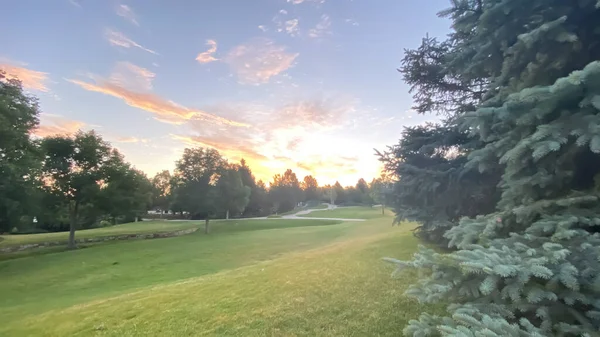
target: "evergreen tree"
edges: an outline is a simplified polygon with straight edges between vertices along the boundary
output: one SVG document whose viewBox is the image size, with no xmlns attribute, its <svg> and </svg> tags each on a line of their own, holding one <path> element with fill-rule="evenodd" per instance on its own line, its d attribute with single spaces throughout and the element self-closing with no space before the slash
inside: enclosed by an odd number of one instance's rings
<svg viewBox="0 0 600 337">
<path fill-rule="evenodd" d="M 600 158 L 600 61 L 600 44 L 597 39 L 600 29 L 600 6 L 597 1 L 585 0 L 569 2 L 554 0 L 510 1 L 488 0 L 454 0 L 451 8 L 441 13 L 453 20 L 453 31 L 447 44 L 452 47 L 444 56 L 462 78 L 477 79 L 486 86 L 481 104 L 474 110 L 466 110 L 461 120 L 465 129 L 483 143 L 469 154 L 466 166 L 476 168 L 483 172 L 500 167 L 502 171 L 500 186 L 502 193 L 495 212 L 472 218 L 464 218 L 445 234 L 450 246 L 459 250 L 449 255 L 422 248 L 411 262 L 394 261 L 400 267 L 430 268 L 432 273 L 407 292 L 424 302 L 450 301 L 447 318 L 424 313 L 405 328 L 405 335 L 500 336 L 597 336 L 600 329 Z"/>
</svg>

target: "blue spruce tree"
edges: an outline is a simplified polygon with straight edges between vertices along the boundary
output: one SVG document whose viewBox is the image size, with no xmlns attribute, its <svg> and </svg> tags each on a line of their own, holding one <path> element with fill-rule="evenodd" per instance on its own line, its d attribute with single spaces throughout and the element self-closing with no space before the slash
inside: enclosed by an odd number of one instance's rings
<svg viewBox="0 0 600 337">
<path fill-rule="evenodd" d="M 465 166 L 484 172 L 501 168 L 502 175 L 499 187 L 502 193 L 494 212 L 464 219 L 443 234 L 455 252 L 444 254 L 423 248 L 408 262 L 389 259 L 401 269 L 408 267 L 431 270 L 430 274 L 408 290 L 408 294 L 424 302 L 449 301 L 448 314 L 445 318 L 424 313 L 405 328 L 405 334 L 411 336 L 598 336 L 600 329 L 600 61 L 600 3 L 596 0 L 536 0 L 524 1 L 490 0 L 453 0 L 451 8 L 440 14 L 453 19 L 453 31 L 447 43 L 450 47 L 444 56 L 444 62 L 460 77 L 481 84 L 482 99 L 474 109 L 458 109 L 459 119 L 464 131 L 480 140 L 480 146 L 470 151 Z"/>
</svg>

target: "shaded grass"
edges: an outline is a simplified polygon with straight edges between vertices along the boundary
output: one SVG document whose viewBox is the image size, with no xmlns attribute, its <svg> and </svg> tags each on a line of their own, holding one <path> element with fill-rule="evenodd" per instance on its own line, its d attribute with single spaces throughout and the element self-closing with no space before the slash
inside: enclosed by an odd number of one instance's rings
<svg viewBox="0 0 600 337">
<path fill-rule="evenodd" d="M 414 252 L 417 242 L 408 232 L 410 227 L 390 227 L 390 217 L 359 223 L 346 223 L 333 226 L 313 226 L 242 232 L 228 232 L 208 237 L 200 234 L 161 240 L 128 242 L 78 251 L 21 259 L 21 264 L 0 263 L 0 273 L 9 277 L 0 279 L 0 313 L 5 322 L 0 328 L 0 335 L 15 336 L 33 335 L 38 336 L 279 336 L 398 336 L 408 321 L 426 308 L 401 295 L 407 286 L 416 280 L 416 273 L 403 273 L 396 279 L 389 277 L 393 268 L 380 260 L 384 256 L 406 259 Z M 294 225 L 305 220 L 265 220 L 265 222 Z M 428 311 L 440 312 L 443 308 L 439 305 L 427 307 Z"/>
<path fill-rule="evenodd" d="M 357 219 L 372 219 L 384 217 L 381 213 L 381 211 L 379 208 L 365 207 L 341 207 L 335 209 L 311 212 L 311 213 L 299 216 L 303 217 L 312 218 L 334 218 Z"/>
<path fill-rule="evenodd" d="M 190 228 L 197 227 L 200 222 L 196 221 L 193 222 L 189 221 L 144 221 L 107 227 L 84 230 L 77 231 L 75 235 L 76 239 L 91 238 L 107 236 L 132 234 L 153 233 L 171 232 Z M 30 234 L 8 235 L 0 236 L 0 247 L 48 242 L 63 241 L 68 241 L 69 232 L 56 232 L 54 233 Z"/>
</svg>

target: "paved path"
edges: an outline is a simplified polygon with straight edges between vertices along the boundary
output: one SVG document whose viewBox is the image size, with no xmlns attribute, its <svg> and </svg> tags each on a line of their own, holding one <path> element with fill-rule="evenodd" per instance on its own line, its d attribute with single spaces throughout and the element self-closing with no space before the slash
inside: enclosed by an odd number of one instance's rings
<svg viewBox="0 0 600 337">
<path fill-rule="evenodd" d="M 233 220 L 252 220 L 283 219 L 296 219 L 296 220 L 300 219 L 307 220 L 305 219 L 322 220 L 331 220 L 353 222 L 361 222 L 366 220 L 364 219 L 359 219 L 337 218 L 313 217 L 303 217 L 300 215 L 305 215 L 317 211 L 321 211 L 332 210 L 338 208 L 344 208 L 330 204 L 326 204 L 329 206 L 325 209 L 311 209 L 303 210 L 291 215 L 285 215 L 280 218 L 257 217 L 253 218 L 246 218 L 230 219 Z"/>
<path fill-rule="evenodd" d="M 301 217 L 301 215 L 305 215 L 317 211 L 323 211 L 332 210 L 338 208 L 346 208 L 330 204 L 326 204 L 329 206 L 325 209 L 309 209 L 300 211 L 294 214 L 281 216 L 280 218 L 258 217 L 246 218 L 228 219 L 231 220 L 265 220 L 288 219 L 300 219 L 307 220 L 305 219 L 322 220 L 330 220 L 352 222 L 361 222 L 366 220 L 364 219 L 359 219 L 337 218 L 313 217 Z M 173 219 L 168 221 L 201 221 L 199 220 Z M 142 219 L 145 221 L 153 221 L 150 219 Z M 224 220 L 223 218 L 218 220 Z M 158 220 L 157 218 L 153 220 Z"/>
</svg>

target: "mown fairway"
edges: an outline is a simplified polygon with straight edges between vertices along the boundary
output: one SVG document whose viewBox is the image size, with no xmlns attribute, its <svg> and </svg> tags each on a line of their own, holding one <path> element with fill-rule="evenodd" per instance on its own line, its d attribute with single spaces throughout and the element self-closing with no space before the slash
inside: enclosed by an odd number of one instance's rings
<svg viewBox="0 0 600 337">
<path fill-rule="evenodd" d="M 0 262 L 0 317 L 4 318 L 0 330 L 1 336 L 88 336 L 92 335 L 121 336 L 280 336 L 313 335 L 398 336 L 409 318 L 415 318 L 424 307 L 402 296 L 404 289 L 415 280 L 416 274 L 406 273 L 395 279 L 390 278 L 392 268 L 380 260 L 384 255 L 408 259 L 418 244 L 409 232 L 410 226 L 392 227 L 390 216 L 359 223 L 342 223 L 331 221 L 278 219 L 219 222 L 214 224 L 212 234 L 206 236 L 199 231 L 191 235 L 174 238 L 113 243 L 74 251 L 32 256 Z"/>
<path fill-rule="evenodd" d="M 335 209 L 329 210 L 325 210 L 315 211 L 305 215 L 301 215 L 301 217 L 314 218 L 332 218 L 355 219 L 371 219 L 383 217 L 381 213 L 381 208 L 377 207 L 341 207 Z M 391 224 L 391 219 L 389 221 Z"/>
</svg>

